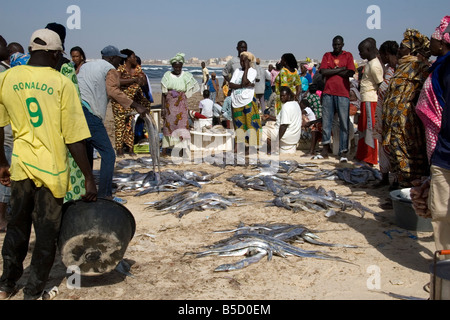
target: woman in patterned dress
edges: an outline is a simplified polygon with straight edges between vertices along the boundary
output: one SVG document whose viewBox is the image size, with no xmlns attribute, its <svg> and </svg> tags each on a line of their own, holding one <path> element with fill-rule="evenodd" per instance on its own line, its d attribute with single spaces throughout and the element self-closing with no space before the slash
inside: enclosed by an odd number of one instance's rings
<svg viewBox="0 0 450 320">
<path fill-rule="evenodd" d="M 162 156 L 168 156 L 169 149 L 178 148 L 184 150 L 189 149 L 190 136 L 188 114 L 188 106 L 187 99 L 191 97 L 194 93 L 200 90 L 200 86 L 198 82 L 191 73 L 182 70 L 185 59 L 183 53 L 178 53 L 175 57 L 170 60 L 172 66 L 172 70 L 165 73 L 161 81 L 162 93 L 162 117 L 164 121 L 163 129 Z"/>
<path fill-rule="evenodd" d="M 147 80 L 145 75 L 140 66 L 138 65 L 135 53 L 129 49 L 125 49 L 120 52 L 128 56 L 127 57 L 122 65 L 119 66 L 117 70 L 120 74 L 120 80 L 122 91 L 131 99 L 147 108 L 150 112 L 151 107 L 151 103 L 143 94 L 142 88 L 146 83 Z M 133 125 L 134 111 L 130 108 L 125 108 L 115 101 L 111 101 L 114 118 L 115 128 L 115 145 L 117 156 L 122 158 L 124 155 L 124 148 L 128 149 L 129 154 L 134 155 L 133 149 L 134 145 L 134 130 Z"/>
<path fill-rule="evenodd" d="M 261 124 L 260 113 L 255 94 L 255 87 L 257 72 L 254 66 L 256 59 L 251 52 L 245 51 L 240 53 L 240 60 L 241 68 L 235 70 L 229 84 L 229 86 L 232 91 L 231 95 L 233 112 L 233 120 L 234 128 L 236 132 L 235 141 L 236 146 L 235 150 L 236 152 L 248 143 L 249 147 L 253 148 L 260 145 L 260 141 L 262 128 Z"/>
<path fill-rule="evenodd" d="M 410 188 L 413 181 L 429 174 L 429 169 L 426 151 L 425 135 L 423 125 L 415 111 L 416 104 L 423 85 L 428 75 L 428 65 L 427 61 L 430 56 L 429 47 L 430 40 L 415 29 L 408 29 L 405 33 L 398 52 L 398 67 L 390 82 L 384 102 L 382 115 L 383 127 L 382 133 L 383 145 L 388 155 L 392 172 L 398 177 L 398 187 Z"/>
<path fill-rule="evenodd" d="M 442 96 L 443 91 L 439 79 L 440 71 L 443 64 L 450 55 L 450 34 L 445 32 L 450 23 L 450 16 L 445 16 L 441 21 L 440 25 L 436 29 L 431 38 L 430 45 L 430 50 L 432 55 L 438 57 L 430 69 L 430 75 L 425 82 L 416 108 L 416 112 L 424 124 L 427 144 L 427 156 L 430 161 L 431 157 L 435 149 L 441 127 L 442 117 L 442 109 L 445 105 L 445 102 Z"/>
<path fill-rule="evenodd" d="M 298 63 L 295 57 L 292 53 L 285 53 L 281 58 L 280 65 L 281 63 L 282 68 L 274 82 L 275 90 L 277 96 L 276 103 L 276 108 L 277 114 L 280 112 L 282 104 L 280 98 L 280 91 L 281 87 L 286 86 L 290 88 L 294 95 L 295 101 L 299 101 L 300 94 L 302 93 L 302 83 L 300 77 L 298 73 Z"/>
</svg>

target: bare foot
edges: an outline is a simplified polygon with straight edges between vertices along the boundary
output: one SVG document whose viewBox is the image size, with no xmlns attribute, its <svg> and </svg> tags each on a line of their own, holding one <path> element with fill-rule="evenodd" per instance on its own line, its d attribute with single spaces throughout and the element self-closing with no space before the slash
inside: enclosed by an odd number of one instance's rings
<svg viewBox="0 0 450 320">
<path fill-rule="evenodd" d="M 116 152 L 117 157 L 122 158 L 125 156 L 124 153 L 123 149 L 117 149 Z"/>
</svg>

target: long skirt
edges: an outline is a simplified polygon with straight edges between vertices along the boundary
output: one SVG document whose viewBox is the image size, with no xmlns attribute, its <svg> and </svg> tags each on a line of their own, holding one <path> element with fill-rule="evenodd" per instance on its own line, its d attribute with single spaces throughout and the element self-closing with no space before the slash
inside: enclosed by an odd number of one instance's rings
<svg viewBox="0 0 450 320">
<path fill-rule="evenodd" d="M 260 146 L 261 131 L 262 129 L 259 110 L 256 100 L 257 99 L 253 99 L 252 102 L 245 106 L 238 108 L 233 108 L 233 118 L 234 128 L 236 132 L 236 143 L 243 143 L 247 142 L 251 146 Z"/>
<path fill-rule="evenodd" d="M 126 111 L 121 105 L 114 103 L 113 106 L 113 111 L 115 127 L 115 143 L 116 149 L 124 148 L 124 145 L 128 147 L 130 151 L 133 150 L 134 142 L 134 137 L 133 120 L 134 116 L 130 109 L 130 111 Z"/>
<path fill-rule="evenodd" d="M 166 101 L 164 108 L 165 112 L 163 131 L 164 138 L 162 148 L 168 148 L 174 147 L 180 143 L 185 144 L 190 138 L 189 124 L 188 107 L 187 98 L 184 92 L 180 92 L 172 90 L 167 93 L 165 101 Z"/>
<path fill-rule="evenodd" d="M 374 138 L 375 122 L 375 115 L 377 104 L 377 102 L 361 102 L 361 113 L 358 124 L 358 131 L 363 134 L 359 137 L 356 159 L 374 165 L 378 164 L 378 141 Z"/>
<path fill-rule="evenodd" d="M 114 117 L 115 129 L 115 146 L 117 150 L 126 146 L 132 152 L 134 145 L 134 116 L 137 112 L 133 109 L 129 109 L 125 108 L 116 102 L 112 100 L 112 108 Z M 133 85 L 123 90 L 123 91 L 128 97 L 138 103 L 147 108 L 148 111 L 151 111 L 151 105 L 150 101 L 145 98 L 143 94 L 142 89 L 137 85 Z"/>
</svg>

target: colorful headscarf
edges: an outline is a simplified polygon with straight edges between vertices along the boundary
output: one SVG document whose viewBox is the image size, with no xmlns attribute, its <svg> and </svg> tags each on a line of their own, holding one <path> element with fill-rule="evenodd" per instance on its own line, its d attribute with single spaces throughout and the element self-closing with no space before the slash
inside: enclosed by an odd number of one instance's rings
<svg viewBox="0 0 450 320">
<path fill-rule="evenodd" d="M 440 25 L 438 26 L 432 36 L 432 38 L 436 39 L 437 40 L 447 42 L 445 43 L 450 44 L 450 34 L 448 33 L 446 33 L 446 29 L 449 27 L 450 21 L 450 16 L 445 16 L 441 21 Z"/>
<path fill-rule="evenodd" d="M 177 53 L 175 57 L 174 57 L 170 60 L 170 64 L 176 63 L 180 63 L 184 64 L 185 60 L 185 54 L 183 53 Z"/>
<path fill-rule="evenodd" d="M 430 49 L 430 41 L 428 37 L 422 34 L 416 29 L 407 29 L 404 34 L 404 39 L 402 42 L 403 45 L 410 49 L 412 55 L 419 53 L 424 56 L 428 58 L 431 56 Z"/>
</svg>

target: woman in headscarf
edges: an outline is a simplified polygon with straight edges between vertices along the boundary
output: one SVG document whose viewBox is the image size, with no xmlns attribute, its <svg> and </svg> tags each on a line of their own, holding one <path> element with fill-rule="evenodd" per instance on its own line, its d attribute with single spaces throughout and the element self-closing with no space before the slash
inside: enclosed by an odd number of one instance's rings
<svg viewBox="0 0 450 320">
<path fill-rule="evenodd" d="M 233 112 L 233 121 L 236 132 L 236 144 L 245 144 L 245 136 L 248 136 L 248 144 L 253 147 L 258 146 L 260 142 L 261 124 L 259 109 L 255 96 L 255 84 L 257 75 L 257 71 L 253 68 L 256 60 L 255 56 L 249 52 L 245 51 L 240 54 L 240 60 L 241 68 L 235 70 L 229 84 L 229 86 L 232 91 L 231 95 Z"/>
<path fill-rule="evenodd" d="M 162 91 L 162 117 L 164 121 L 163 129 L 162 156 L 168 156 L 168 150 L 176 147 L 180 149 L 188 149 L 190 138 L 188 108 L 187 99 L 200 90 L 200 86 L 198 82 L 191 73 L 182 70 L 185 59 L 183 53 L 179 53 L 170 60 L 172 67 L 172 71 L 167 71 L 164 75 L 161 81 Z"/>
<path fill-rule="evenodd" d="M 146 77 L 140 66 L 138 65 L 135 53 L 131 50 L 125 49 L 120 51 L 127 56 L 117 70 L 120 74 L 120 82 L 122 91 L 131 99 L 145 107 L 150 111 L 151 107 L 151 104 L 149 100 L 145 98 L 141 87 L 146 84 Z M 134 155 L 134 132 L 133 123 L 135 111 L 130 108 L 125 108 L 114 100 L 111 101 L 114 118 L 115 128 L 115 142 L 116 152 L 118 157 L 123 157 L 125 152 L 124 149 L 127 148 L 129 154 Z"/>
<path fill-rule="evenodd" d="M 302 92 L 302 82 L 299 74 L 298 73 L 298 63 L 295 57 L 292 53 L 285 53 L 281 58 L 280 63 L 282 68 L 279 73 L 274 82 L 275 90 L 277 95 L 276 106 L 276 110 L 277 114 L 280 112 L 282 104 L 280 98 L 280 91 L 281 87 L 286 86 L 290 88 L 294 95 L 295 101 L 299 101 L 300 95 Z"/>
<path fill-rule="evenodd" d="M 389 158 L 392 171 L 399 180 L 394 182 L 393 188 L 402 187 L 411 187 L 411 182 L 429 173 L 429 169 L 425 146 L 425 135 L 423 126 L 415 111 L 417 101 L 424 82 L 428 76 L 428 64 L 426 60 L 430 57 L 429 46 L 429 39 L 418 31 L 414 29 L 407 29 L 398 51 L 398 67 L 391 81 L 384 101 L 382 118 L 383 124 L 382 136 L 383 144 Z"/>
<path fill-rule="evenodd" d="M 440 24 L 436 29 L 431 38 L 430 47 L 431 55 L 436 56 L 437 59 L 430 69 L 430 75 L 425 82 L 416 108 L 416 112 L 424 124 L 427 144 L 427 152 L 428 160 L 430 160 L 436 146 L 438 135 L 441 128 L 442 112 L 445 102 L 442 96 L 442 90 L 439 79 L 439 72 L 443 63 L 450 55 L 450 37 L 449 33 L 444 33 L 448 27 L 450 22 L 450 16 L 447 16 L 442 19 Z"/>
</svg>

